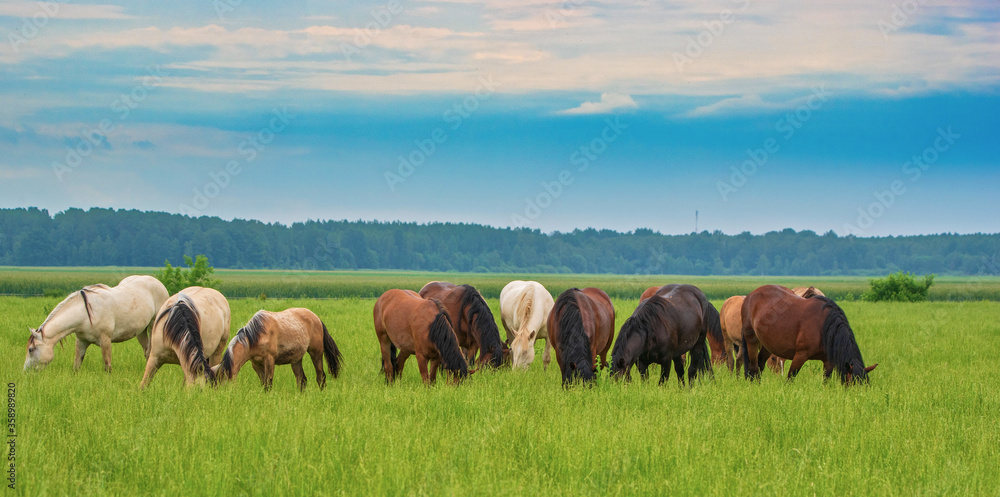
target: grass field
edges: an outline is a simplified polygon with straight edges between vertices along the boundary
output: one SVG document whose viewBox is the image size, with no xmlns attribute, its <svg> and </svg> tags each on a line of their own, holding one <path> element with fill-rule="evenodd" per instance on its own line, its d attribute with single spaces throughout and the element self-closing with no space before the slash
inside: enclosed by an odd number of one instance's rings
<svg viewBox="0 0 1000 497">
<path fill-rule="evenodd" d="M 44 372 L 21 373 L 28 326 L 37 327 L 60 297 L 0 297 L 0 344 L 6 352 L 0 365 L 3 380 L 16 384 L 16 491 L 26 495 L 358 495 L 493 495 L 642 494 L 727 495 L 744 494 L 809 495 L 997 495 L 1000 484 L 1000 374 L 996 365 L 1000 339 L 1000 302 L 843 303 L 867 363 L 879 362 L 869 387 L 845 389 L 834 382 L 823 385 L 819 363 L 808 363 L 793 384 L 768 373 L 755 385 L 717 369 L 716 376 L 689 389 L 638 382 L 620 385 L 602 375 L 593 388 L 562 389 L 557 369 L 541 370 L 541 342 L 535 365 L 526 374 L 507 370 L 475 374 L 460 386 L 424 387 L 412 360 L 401 381 L 389 388 L 380 374 L 378 348 L 371 322 L 372 298 L 231 300 L 234 333 L 258 308 L 310 307 L 325 320 L 345 357 L 345 370 L 322 391 L 317 390 L 309 364 L 304 368 L 312 381 L 304 394 L 296 391 L 290 367 L 278 367 L 273 392 L 264 393 L 249 367 L 234 383 L 215 389 L 184 388 L 178 366 L 164 366 L 147 392 L 137 391 L 145 362 L 137 341 L 114 345 L 114 372 L 103 373 L 99 350 L 91 348 L 80 372 L 72 372 L 72 337 Z M 474 280 L 445 275 L 351 275 L 307 275 L 335 288 L 387 284 L 415 289 L 431 278 L 489 286 L 504 278 L 480 275 Z M 705 279 L 542 276 L 555 294 L 569 286 L 612 285 L 617 278 L 639 289 L 666 281 L 704 283 Z M 632 297 L 615 299 L 619 328 L 638 302 Z M 718 289 L 749 284 L 721 278 L 707 282 Z M 52 280 L 77 278 L 76 274 L 53 272 Z M 269 273 L 253 272 L 241 284 L 259 276 L 265 284 Z M 498 318 L 496 295 L 488 299 Z"/>
</svg>

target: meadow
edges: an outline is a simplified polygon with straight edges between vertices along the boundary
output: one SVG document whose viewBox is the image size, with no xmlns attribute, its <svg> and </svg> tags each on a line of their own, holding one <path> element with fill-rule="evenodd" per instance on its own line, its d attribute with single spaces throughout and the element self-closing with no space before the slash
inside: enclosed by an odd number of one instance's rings
<svg viewBox="0 0 1000 497">
<path fill-rule="evenodd" d="M 278 299 L 266 291 L 282 277 L 272 272 L 247 272 L 227 283 L 228 272 L 220 271 L 221 289 L 245 287 L 245 295 L 270 297 L 231 300 L 233 333 L 259 308 L 310 307 L 325 321 L 343 353 L 346 367 L 320 391 L 306 362 L 310 385 L 299 394 L 289 367 L 278 367 L 272 392 L 265 393 L 249 368 L 232 383 L 216 388 L 185 388 L 178 366 L 164 366 L 148 390 L 138 391 L 145 360 L 136 341 L 114 345 L 114 372 L 104 373 L 98 349 L 91 348 L 80 372 L 72 371 L 73 338 L 43 372 L 21 372 L 28 326 L 36 327 L 62 297 L 0 297 L 0 344 L 6 352 L 0 362 L 0 373 L 16 390 L 16 489 L 28 495 L 278 495 L 409 495 L 642 494 L 725 495 L 756 493 L 788 495 L 995 495 L 1000 487 L 1000 374 L 997 370 L 1000 303 L 986 300 L 905 304 L 842 301 L 867 363 L 879 363 L 869 387 L 844 388 L 835 382 L 822 383 L 820 363 L 808 363 L 792 384 L 768 372 L 754 385 L 722 368 L 691 388 L 645 382 L 617 383 L 602 374 L 592 388 L 562 389 L 555 360 L 547 372 L 541 369 L 541 341 L 535 363 L 527 373 L 507 370 L 478 372 L 460 385 L 423 386 L 413 361 L 397 384 L 385 385 L 372 324 L 373 295 L 383 284 L 416 289 L 433 278 L 481 285 L 499 322 L 496 294 L 514 276 L 405 273 L 294 274 L 300 288 L 337 288 L 336 298 Z M 764 283 L 754 279 L 537 275 L 554 294 L 570 286 L 600 286 L 613 294 L 619 328 L 637 304 L 638 290 L 671 281 L 704 285 L 717 308 L 728 290 Z M 109 278 L 128 269 L 78 270 L 47 274 L 41 286 L 98 277 Z M 851 292 L 866 279 L 819 280 L 826 293 Z M 994 283 L 955 280 L 953 287 L 995 292 Z M 793 283 L 801 279 L 775 278 L 765 282 Z M 0 275 L 8 279 L 17 270 L 4 269 Z"/>
</svg>

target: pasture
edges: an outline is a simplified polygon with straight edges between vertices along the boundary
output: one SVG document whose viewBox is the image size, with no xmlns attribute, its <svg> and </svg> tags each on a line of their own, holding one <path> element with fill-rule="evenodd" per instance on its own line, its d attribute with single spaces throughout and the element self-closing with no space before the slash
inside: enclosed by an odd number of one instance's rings
<svg viewBox="0 0 1000 497">
<path fill-rule="evenodd" d="M 272 392 L 265 393 L 250 368 L 219 389 L 184 388 L 179 366 L 163 366 L 148 391 L 137 390 L 146 363 L 137 341 L 114 344 L 113 373 L 105 374 L 98 350 L 91 348 L 80 372 L 72 372 L 73 337 L 44 372 L 22 373 L 27 327 L 36 327 L 63 297 L 0 297 L 1 378 L 16 385 L 16 490 L 31 495 L 176 494 L 215 495 L 396 495 L 653 494 L 718 495 L 747 494 L 835 495 L 994 494 L 1000 486 L 1000 372 L 996 366 L 1000 340 L 1000 303 L 988 301 L 882 304 L 842 301 L 867 363 L 879 363 L 870 386 L 846 389 L 834 381 L 823 385 L 820 362 L 809 362 L 791 385 L 766 371 L 757 385 L 716 366 L 715 378 L 681 389 L 672 374 L 669 385 L 657 386 L 658 367 L 653 367 L 651 382 L 615 383 L 602 371 L 594 387 L 563 390 L 554 357 L 549 371 L 541 371 L 541 342 L 536 344 L 536 360 L 529 372 L 481 371 L 456 388 L 441 381 L 425 388 L 413 364 L 394 386 L 385 386 L 372 322 L 373 290 L 384 284 L 417 290 L 431 278 L 481 285 L 499 323 L 497 293 L 509 277 L 493 275 L 361 274 L 300 274 L 283 288 L 324 288 L 339 282 L 337 299 L 278 299 L 262 286 L 282 281 L 277 273 L 251 272 L 227 282 L 228 272 L 220 272 L 223 293 L 242 284 L 246 294 L 267 293 L 271 299 L 232 299 L 232 334 L 260 308 L 277 311 L 296 306 L 309 307 L 323 319 L 344 355 L 344 370 L 320 392 L 307 359 L 308 388 L 299 394 L 290 367 L 277 367 Z M 728 288 L 799 279 L 578 276 L 537 276 L 555 294 L 570 286 L 599 286 L 611 293 L 617 314 L 616 332 L 638 303 L 637 296 L 646 286 L 678 281 L 703 286 L 718 309 Z M 813 279 L 826 293 L 836 295 L 838 284 L 858 286 L 858 281 Z M 954 287 L 996 291 L 995 284 L 955 280 Z M 52 271 L 49 281 L 74 280 L 74 273 Z"/>
</svg>

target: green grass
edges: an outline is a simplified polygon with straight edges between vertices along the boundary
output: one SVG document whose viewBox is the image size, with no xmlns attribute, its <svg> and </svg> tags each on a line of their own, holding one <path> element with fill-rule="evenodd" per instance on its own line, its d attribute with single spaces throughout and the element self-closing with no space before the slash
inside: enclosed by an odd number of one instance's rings
<svg viewBox="0 0 1000 497">
<path fill-rule="evenodd" d="M 424 387 L 412 359 L 399 383 L 387 387 L 379 369 L 378 347 L 371 322 L 373 299 L 289 300 L 231 300 L 234 332 L 259 308 L 311 307 L 326 322 L 346 359 L 342 375 L 319 392 L 307 361 L 308 389 L 298 393 L 289 366 L 278 367 L 273 391 L 264 394 L 251 368 L 220 389 L 184 388 L 178 366 L 164 366 L 147 392 L 137 391 L 145 363 L 136 341 L 114 345 L 114 373 L 103 373 L 99 350 L 91 347 L 81 372 L 72 372 L 72 338 L 44 372 L 21 373 L 28 326 L 37 326 L 60 298 L 0 297 L 0 344 L 6 351 L 0 364 L 2 379 L 17 386 L 17 488 L 24 495 L 360 495 L 537 495 L 734 494 L 819 495 L 995 495 L 1000 485 L 1000 427 L 1000 373 L 997 366 L 1000 302 L 843 303 L 867 362 L 879 362 L 869 387 L 845 389 L 834 382 L 823 385 L 819 363 L 808 363 L 793 384 L 768 373 L 755 385 L 717 369 L 715 379 L 687 388 L 649 383 L 617 384 L 602 376 L 593 388 L 561 389 L 558 369 L 541 370 L 541 344 L 530 372 L 478 372 L 461 385 Z M 550 290 L 609 283 L 613 277 L 554 277 Z M 638 303 L 634 298 L 615 300 L 619 327 Z M 403 274 L 399 286 L 420 287 L 419 275 Z M 744 284 L 718 279 L 719 286 Z M 349 274 L 352 284 L 366 278 Z"/>
</svg>

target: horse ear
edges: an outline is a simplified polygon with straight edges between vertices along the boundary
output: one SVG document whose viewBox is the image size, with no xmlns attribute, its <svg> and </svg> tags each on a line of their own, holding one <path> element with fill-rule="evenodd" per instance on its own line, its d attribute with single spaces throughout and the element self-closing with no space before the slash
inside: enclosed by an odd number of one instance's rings
<svg viewBox="0 0 1000 497">
<path fill-rule="evenodd" d="M 577 368 L 576 364 L 575 362 L 571 362 L 570 365 L 570 369 L 572 370 L 576 370 Z"/>
<path fill-rule="evenodd" d="M 35 329 L 31 329 L 29 326 L 29 331 L 32 337 L 36 338 L 38 340 L 43 340 L 43 333 Z"/>
<path fill-rule="evenodd" d="M 617 365 L 619 369 L 623 369 L 625 366 L 625 362 L 623 357 L 622 357 L 618 359 L 617 364 Z"/>
<path fill-rule="evenodd" d="M 876 368 L 878 364 L 876 363 L 877 364 L 873 364 L 865 368 L 865 372 L 868 373 L 872 371 Z"/>
</svg>

